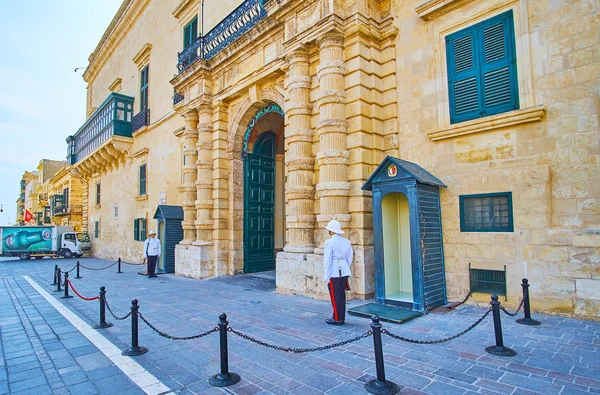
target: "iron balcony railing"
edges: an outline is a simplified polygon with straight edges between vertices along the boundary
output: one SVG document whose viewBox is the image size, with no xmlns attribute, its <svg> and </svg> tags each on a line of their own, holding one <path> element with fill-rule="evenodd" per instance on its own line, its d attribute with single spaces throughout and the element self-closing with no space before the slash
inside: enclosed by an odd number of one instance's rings
<svg viewBox="0 0 600 395">
<path fill-rule="evenodd" d="M 116 93 L 111 93 L 107 98 L 78 131 L 75 135 L 67 137 L 68 151 L 68 160 L 69 164 L 73 164 L 84 158 L 100 146 L 112 136 L 115 135 L 127 137 L 132 137 L 132 128 L 133 106 L 134 98 Z"/>
<path fill-rule="evenodd" d="M 174 90 L 173 101 L 173 106 L 177 105 L 180 102 L 184 100 L 184 95 L 175 91 Z"/>
<path fill-rule="evenodd" d="M 62 204 L 54 206 L 53 215 L 56 216 L 66 215 L 71 214 L 81 214 L 82 212 L 82 205 L 73 205 Z"/>
<path fill-rule="evenodd" d="M 147 108 L 142 110 L 132 118 L 132 133 L 145 126 L 150 124 L 150 110 L 151 109 Z"/>
<path fill-rule="evenodd" d="M 186 48 L 182 52 L 178 54 L 178 70 L 180 74 L 199 58 L 208 60 L 244 34 L 254 26 L 267 15 L 263 7 L 263 0 L 246 0 L 237 8 L 205 35 L 197 38 Z"/>
</svg>

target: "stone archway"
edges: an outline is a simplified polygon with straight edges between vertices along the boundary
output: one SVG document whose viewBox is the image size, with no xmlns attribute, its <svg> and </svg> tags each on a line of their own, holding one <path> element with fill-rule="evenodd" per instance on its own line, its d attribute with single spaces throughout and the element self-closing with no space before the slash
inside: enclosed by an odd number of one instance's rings
<svg viewBox="0 0 600 395">
<path fill-rule="evenodd" d="M 230 123 L 228 144 L 229 176 L 229 189 L 230 193 L 229 206 L 229 229 L 231 229 L 230 249 L 231 251 L 229 264 L 233 272 L 242 271 L 244 267 L 244 159 L 242 154 L 246 145 L 246 151 L 253 148 L 254 141 L 264 132 L 271 131 L 277 133 L 277 151 L 276 158 L 279 169 L 280 181 L 277 185 L 279 192 L 275 198 L 280 198 L 276 209 L 281 209 L 281 224 L 278 230 L 282 236 L 285 232 L 284 189 L 284 147 L 283 140 L 284 136 L 283 97 L 279 91 L 269 89 L 261 92 L 262 100 L 253 102 L 248 98 L 238 106 Z M 254 118 L 262 110 L 263 116 Z M 272 118 L 273 114 L 277 115 L 278 121 Z M 272 111 L 263 110 L 270 106 Z M 248 128 L 252 122 L 254 127 Z M 279 111 L 273 111 L 276 107 Z"/>
</svg>

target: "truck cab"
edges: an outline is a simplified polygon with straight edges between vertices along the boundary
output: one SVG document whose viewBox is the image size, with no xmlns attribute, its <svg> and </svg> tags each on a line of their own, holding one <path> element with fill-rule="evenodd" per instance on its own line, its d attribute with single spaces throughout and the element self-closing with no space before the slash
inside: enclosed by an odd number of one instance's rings
<svg viewBox="0 0 600 395">
<path fill-rule="evenodd" d="M 81 257 L 85 253 L 91 250 L 91 242 L 88 234 L 81 232 L 66 232 L 61 235 L 60 248 L 57 254 L 66 258 Z"/>
</svg>

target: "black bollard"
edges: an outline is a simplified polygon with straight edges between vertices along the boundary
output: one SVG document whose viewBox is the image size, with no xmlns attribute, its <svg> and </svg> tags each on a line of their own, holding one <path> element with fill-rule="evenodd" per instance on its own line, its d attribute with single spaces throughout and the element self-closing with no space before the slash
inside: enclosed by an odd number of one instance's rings
<svg viewBox="0 0 600 395">
<path fill-rule="evenodd" d="M 216 387 L 225 387 L 233 385 L 239 382 L 241 379 L 239 375 L 228 371 L 228 356 L 227 333 L 227 327 L 228 323 L 226 314 L 224 313 L 219 316 L 219 324 L 218 322 L 220 337 L 220 352 L 221 372 L 213 376 L 209 379 L 209 384 Z"/>
<path fill-rule="evenodd" d="M 529 295 L 529 286 L 527 278 L 523 278 L 522 281 L 523 296 L 524 308 L 524 318 L 516 320 L 517 323 L 530 326 L 537 326 L 542 324 L 540 322 L 531 318 L 530 304 Z"/>
<path fill-rule="evenodd" d="M 513 350 L 504 346 L 503 341 L 500 312 L 500 303 L 497 295 L 493 294 L 491 297 L 491 302 L 494 325 L 494 329 L 495 335 L 496 345 L 486 347 L 486 351 L 491 354 L 498 356 L 505 356 L 509 357 L 517 355 L 515 354 L 517 353 Z"/>
<path fill-rule="evenodd" d="M 76 279 L 78 279 L 83 278 L 80 275 L 80 263 L 81 262 L 77 261 L 76 268 Z"/>
<path fill-rule="evenodd" d="M 132 345 L 122 352 L 122 355 L 129 356 L 134 356 L 141 355 L 149 351 L 146 347 L 142 347 L 138 345 L 138 312 L 139 308 L 137 299 L 132 300 L 131 311 L 132 337 Z"/>
<path fill-rule="evenodd" d="M 57 275 L 58 265 L 55 265 L 54 270 L 54 276 L 52 285 L 56 285 L 57 283 Z"/>
<path fill-rule="evenodd" d="M 57 288 L 54 292 L 60 292 L 62 291 L 61 286 L 61 270 L 59 266 L 57 269 L 56 275 L 57 279 L 57 284 L 56 282 Z"/>
<path fill-rule="evenodd" d="M 117 273 L 120 274 L 122 273 L 121 268 L 121 259 L 119 256 L 118 261 L 118 269 Z"/>
<path fill-rule="evenodd" d="M 99 296 L 100 306 L 100 321 L 98 325 L 94 326 L 95 329 L 99 329 L 111 327 L 114 325 L 105 321 L 105 311 L 106 303 L 105 305 L 106 295 L 105 297 L 106 292 L 105 287 L 101 285 L 100 290 Z"/>
<path fill-rule="evenodd" d="M 390 381 L 386 380 L 385 375 L 384 362 L 382 346 L 381 330 L 382 326 L 378 316 L 374 315 L 372 318 L 372 322 L 370 325 L 372 329 L 374 342 L 374 347 L 376 366 L 377 379 L 369 381 L 365 384 L 365 388 L 370 394 L 385 395 L 392 395 L 397 393 L 400 391 L 400 387 L 396 384 Z"/>
<path fill-rule="evenodd" d="M 74 296 L 69 295 L 69 291 L 68 293 L 69 287 L 68 281 L 69 277 L 69 273 L 67 272 L 65 272 L 64 277 L 64 294 L 62 298 L 71 298 Z"/>
</svg>

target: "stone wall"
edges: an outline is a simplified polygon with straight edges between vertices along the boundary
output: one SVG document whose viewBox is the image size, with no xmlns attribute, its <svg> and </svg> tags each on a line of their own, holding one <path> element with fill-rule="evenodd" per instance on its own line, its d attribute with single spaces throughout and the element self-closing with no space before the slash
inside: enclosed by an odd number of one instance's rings
<svg viewBox="0 0 600 395">
<path fill-rule="evenodd" d="M 505 2 L 487 1 L 471 3 L 453 10 L 429 14 L 415 1 L 398 1 L 394 10 L 398 31 L 399 130 L 398 137 L 401 158 L 421 164 L 448 185 L 441 196 L 448 293 L 450 300 L 460 300 L 468 291 L 468 263 L 477 268 L 502 270 L 506 264 L 509 299 L 505 304 L 516 306 L 519 302 L 521 277 L 529 278 L 533 307 L 539 311 L 597 317 L 600 312 L 600 181 L 598 117 L 600 107 L 598 98 L 600 59 L 600 42 L 597 1 L 558 2 L 543 0 Z M 511 113 L 450 125 L 444 40 L 446 35 L 508 10 L 513 10 L 517 51 L 520 109 Z M 458 196 L 488 192 L 512 192 L 514 215 L 514 233 L 460 233 Z M 481 295 L 478 300 L 488 302 L 488 296 Z"/>
</svg>

